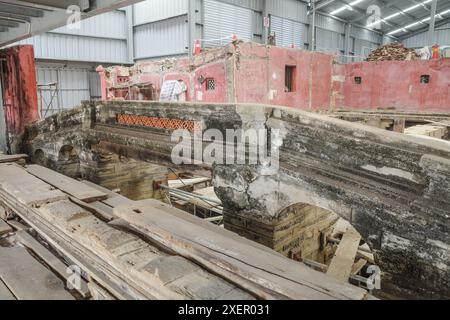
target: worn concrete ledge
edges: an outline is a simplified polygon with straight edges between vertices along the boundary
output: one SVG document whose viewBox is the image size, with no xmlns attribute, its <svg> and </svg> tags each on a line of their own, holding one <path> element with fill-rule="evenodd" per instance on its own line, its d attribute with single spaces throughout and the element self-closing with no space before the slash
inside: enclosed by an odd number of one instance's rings
<svg viewBox="0 0 450 320">
<path fill-rule="evenodd" d="M 351 222 L 375 252 L 377 262 L 387 274 L 385 288 L 405 296 L 412 294 L 416 297 L 437 298 L 450 298 L 450 144 L 445 141 L 434 141 L 404 135 L 289 108 L 249 104 L 211 104 L 136 102 L 103 102 L 93 101 L 74 111 L 54 116 L 29 128 L 24 144 L 27 151 L 33 156 L 37 150 L 42 150 L 48 159 L 57 159 L 59 148 L 69 143 L 79 150 L 80 161 L 96 161 L 90 149 L 92 145 L 103 145 L 115 152 L 124 152 L 134 157 L 170 165 L 170 154 L 174 145 L 170 140 L 171 130 L 141 126 L 125 126 L 117 124 L 117 114 L 125 114 L 201 122 L 203 129 L 215 128 L 223 132 L 227 129 L 252 128 L 278 129 L 282 134 L 272 142 L 279 146 L 280 164 L 278 171 L 263 165 L 213 165 L 214 185 L 226 211 L 275 222 L 286 207 L 299 203 L 311 204 L 334 212 Z"/>
</svg>

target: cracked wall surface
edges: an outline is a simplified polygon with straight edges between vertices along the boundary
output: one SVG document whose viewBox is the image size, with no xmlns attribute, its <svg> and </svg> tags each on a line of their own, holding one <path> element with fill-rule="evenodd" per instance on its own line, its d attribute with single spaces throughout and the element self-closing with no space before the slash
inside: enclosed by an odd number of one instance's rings
<svg viewBox="0 0 450 320">
<path fill-rule="evenodd" d="M 70 142 L 81 151 L 79 155 L 88 154 L 91 146 L 100 145 L 106 150 L 132 158 L 175 166 L 171 160 L 171 153 L 175 144 L 171 139 L 172 130 L 135 125 L 131 126 L 119 125 L 116 118 L 120 114 L 126 114 L 201 122 L 203 130 L 214 128 L 224 132 L 228 129 L 253 128 L 277 129 L 280 133 L 268 140 L 279 152 L 279 168 L 263 165 L 201 163 L 199 167 L 212 167 L 216 194 L 223 202 L 226 224 L 234 216 L 243 216 L 248 219 L 270 223 L 282 220 L 286 208 L 299 203 L 309 204 L 334 212 L 347 220 L 358 230 L 374 252 L 378 264 L 387 274 L 382 284 L 384 290 L 406 297 L 449 298 L 450 286 L 450 144 L 445 141 L 431 141 L 288 108 L 250 104 L 210 104 L 139 102 L 99 102 L 93 101 L 76 110 L 53 116 L 29 128 L 24 143 L 24 148 L 32 155 L 40 148 L 48 158 L 54 157 L 59 147 Z M 209 141 L 201 141 L 206 146 Z"/>
</svg>

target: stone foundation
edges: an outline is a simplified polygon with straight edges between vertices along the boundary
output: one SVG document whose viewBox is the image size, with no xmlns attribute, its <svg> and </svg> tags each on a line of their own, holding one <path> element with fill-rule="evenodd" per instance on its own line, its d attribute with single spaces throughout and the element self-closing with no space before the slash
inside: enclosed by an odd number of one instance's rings
<svg viewBox="0 0 450 320">
<path fill-rule="evenodd" d="M 288 208 L 281 214 L 280 219 L 269 221 L 242 214 L 234 215 L 224 214 L 224 218 L 225 228 L 251 240 L 255 241 L 272 249 L 286 256 L 294 259 L 300 261 L 307 259 L 323 263 L 329 260 L 330 251 L 325 250 L 327 237 L 330 236 L 339 217 L 331 212 L 321 208 L 304 204 L 297 204 Z"/>
</svg>

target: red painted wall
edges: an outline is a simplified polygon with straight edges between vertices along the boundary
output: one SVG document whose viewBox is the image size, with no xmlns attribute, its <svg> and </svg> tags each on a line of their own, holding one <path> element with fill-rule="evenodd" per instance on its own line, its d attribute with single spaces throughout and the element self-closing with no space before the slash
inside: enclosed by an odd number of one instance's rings
<svg viewBox="0 0 450 320">
<path fill-rule="evenodd" d="M 4 84 L 3 93 L 5 109 L 5 117 L 8 133 L 14 135 L 19 135 L 23 133 L 25 126 L 39 119 L 37 93 L 36 75 L 34 59 L 34 51 L 32 46 L 27 45 L 25 46 L 19 46 L 6 49 L 0 51 L 0 56 L 5 59 L 4 68 Z"/>
<path fill-rule="evenodd" d="M 301 50 L 276 47 L 269 47 L 252 44 L 244 44 L 238 47 L 240 56 L 236 65 L 235 76 L 236 100 L 240 102 L 253 102 L 286 106 L 309 110 L 328 109 L 330 104 L 331 79 L 333 56 L 320 53 L 312 53 Z M 285 70 L 286 66 L 296 66 L 295 88 L 293 92 L 285 92 Z"/>
<path fill-rule="evenodd" d="M 450 59 L 441 59 L 426 61 L 392 61 L 355 63 L 346 65 L 344 70 L 340 70 L 341 75 L 345 76 L 345 80 L 342 84 L 341 91 L 342 99 L 336 102 L 336 107 L 347 109 L 394 109 L 402 111 L 417 111 L 450 112 Z M 420 83 L 421 75 L 429 75 L 431 81 L 427 84 Z M 361 77 L 363 82 L 359 85 L 355 84 L 354 77 Z"/>
<path fill-rule="evenodd" d="M 333 55 L 294 49 L 283 48 L 252 43 L 238 43 L 205 52 L 191 60 L 184 58 L 174 60 L 168 64 L 163 61 L 149 62 L 131 68 L 130 84 L 152 82 L 159 91 L 164 80 L 183 79 L 188 87 L 187 101 L 222 102 L 259 103 L 287 106 L 312 111 L 342 109 L 394 109 L 398 111 L 415 111 L 450 112 L 450 59 L 444 59 L 428 61 L 400 61 L 366 62 L 343 65 L 336 63 Z M 295 88 L 292 92 L 285 92 L 285 70 L 286 66 L 296 66 Z M 206 84 L 198 82 L 201 77 L 215 79 L 216 88 L 213 92 L 206 90 Z M 430 84 L 420 84 L 420 75 L 430 75 Z M 355 83 L 354 77 L 361 77 L 362 81 L 359 85 Z"/>
</svg>

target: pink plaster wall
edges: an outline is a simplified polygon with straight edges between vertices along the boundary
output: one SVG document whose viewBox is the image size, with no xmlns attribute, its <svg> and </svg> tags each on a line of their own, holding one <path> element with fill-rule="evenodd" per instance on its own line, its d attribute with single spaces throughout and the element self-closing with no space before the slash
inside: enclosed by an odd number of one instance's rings
<svg viewBox="0 0 450 320">
<path fill-rule="evenodd" d="M 227 102 L 260 103 L 287 106 L 312 111 L 342 109 L 395 109 L 399 111 L 415 111 L 450 112 L 450 59 L 445 59 L 426 61 L 394 61 L 353 63 L 345 65 L 336 63 L 333 55 L 294 49 L 266 46 L 254 43 L 238 43 L 205 52 L 191 60 L 185 58 L 177 59 L 169 66 L 163 61 L 146 63 L 132 68 L 130 83 L 141 83 L 152 82 L 158 93 L 164 80 L 183 80 L 188 86 L 187 100 L 201 102 Z M 287 65 L 296 66 L 295 91 L 285 92 L 285 69 Z M 206 90 L 206 83 L 199 83 L 199 77 L 215 79 L 216 88 L 213 92 Z M 420 75 L 430 75 L 430 84 L 420 84 Z M 363 82 L 359 85 L 355 84 L 354 77 L 361 77 Z"/>
<path fill-rule="evenodd" d="M 440 59 L 427 61 L 392 61 L 355 63 L 346 65 L 343 74 L 346 80 L 342 85 L 342 98 L 335 106 L 346 109 L 375 109 L 380 108 L 407 111 L 417 111 L 450 112 L 450 59 Z M 421 75 L 430 75 L 430 84 L 419 83 Z M 354 77 L 362 77 L 361 85 L 355 84 Z"/>
</svg>

